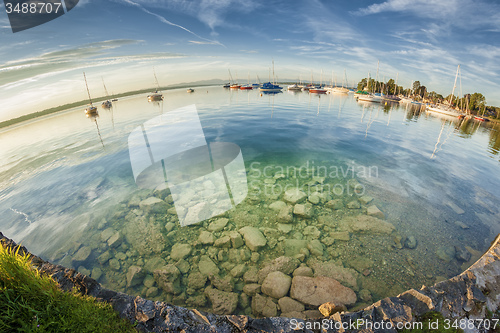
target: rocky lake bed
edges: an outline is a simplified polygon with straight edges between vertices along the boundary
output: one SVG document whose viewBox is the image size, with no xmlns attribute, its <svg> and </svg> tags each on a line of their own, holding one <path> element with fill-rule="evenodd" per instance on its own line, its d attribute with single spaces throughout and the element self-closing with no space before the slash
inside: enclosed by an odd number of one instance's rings
<svg viewBox="0 0 500 333">
<path fill-rule="evenodd" d="M 477 260 L 482 252 L 469 225 L 459 220 L 446 224 L 454 233 L 440 242 L 405 229 L 405 221 L 390 215 L 387 200 L 370 192 L 370 187 L 363 184 L 363 179 L 321 176 L 310 167 L 303 176 L 285 172 L 251 174 L 254 170 L 248 171 L 249 189 L 247 198 L 234 209 L 199 223 L 181 228 L 174 204 L 175 198 L 166 186 L 160 186 L 154 190 L 136 190 L 129 197 L 101 216 L 88 214 L 83 217 L 85 228 L 68 237 L 68 242 L 48 258 L 52 261 L 73 268 L 93 278 L 108 288 L 153 300 L 165 301 L 180 306 L 204 310 L 218 314 L 244 314 L 256 317 L 282 316 L 300 318 L 322 317 L 318 307 L 328 301 L 354 311 L 385 297 L 396 295 L 408 289 L 433 284 L 457 274 Z"/>
</svg>

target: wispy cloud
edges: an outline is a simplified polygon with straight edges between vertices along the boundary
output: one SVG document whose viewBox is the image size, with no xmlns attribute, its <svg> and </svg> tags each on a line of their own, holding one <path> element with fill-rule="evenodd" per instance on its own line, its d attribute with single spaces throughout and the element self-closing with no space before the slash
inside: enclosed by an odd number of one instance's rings
<svg viewBox="0 0 500 333">
<path fill-rule="evenodd" d="M 223 44 L 217 41 L 208 39 L 200 36 L 187 28 L 178 24 L 172 22 L 166 19 L 162 16 L 152 12 L 147 9 L 140 4 L 140 3 L 129 0 L 120 0 L 123 1 L 123 2 L 136 7 L 143 11 L 144 12 L 155 17 L 164 23 L 181 29 L 187 32 L 204 41 L 219 45 L 224 46 Z"/>
<path fill-rule="evenodd" d="M 87 44 L 77 47 L 43 53 L 38 56 L 19 59 L 0 64 L 0 88 L 6 89 L 32 82 L 48 77 L 57 75 L 65 72 L 83 68 L 107 66 L 133 62 L 147 62 L 164 59 L 183 57 L 183 55 L 179 54 L 164 52 L 139 54 L 126 56 L 109 54 L 109 50 L 130 44 L 136 44 L 143 41 L 129 40 L 111 40 L 100 42 Z"/>
</svg>

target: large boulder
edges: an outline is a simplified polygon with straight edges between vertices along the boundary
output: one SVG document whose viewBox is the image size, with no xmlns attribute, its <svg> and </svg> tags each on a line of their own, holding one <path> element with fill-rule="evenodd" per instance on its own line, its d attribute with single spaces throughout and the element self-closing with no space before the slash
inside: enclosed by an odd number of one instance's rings
<svg viewBox="0 0 500 333">
<path fill-rule="evenodd" d="M 290 296 L 302 303 L 313 306 L 319 306 L 324 303 L 331 302 L 338 304 L 350 305 L 355 303 L 357 299 L 355 292 L 351 289 L 340 284 L 337 280 L 330 278 L 321 276 L 312 278 L 303 276 L 296 276 L 292 279 L 292 283 L 290 291 Z"/>
<path fill-rule="evenodd" d="M 198 264 L 199 271 L 204 275 L 206 276 L 215 275 L 219 274 L 219 269 L 215 263 L 211 260 L 209 256 L 205 255 L 202 255 Z"/>
<path fill-rule="evenodd" d="M 262 293 L 277 299 L 281 298 L 287 295 L 291 285 L 292 279 L 290 276 L 283 273 L 279 271 L 275 271 L 268 274 L 264 280 L 262 284 L 261 289 Z"/>
<path fill-rule="evenodd" d="M 255 315 L 260 316 L 269 317 L 273 317 L 277 316 L 277 306 L 270 297 L 266 297 L 259 294 L 258 294 L 253 297 L 252 298 L 252 304 L 251 302 L 252 311 Z"/>
<path fill-rule="evenodd" d="M 244 237 L 245 243 L 248 248 L 253 251 L 257 251 L 261 248 L 265 246 L 267 242 L 267 240 L 260 230 L 254 227 L 250 226 L 247 226 L 240 229 L 239 230 L 240 234 Z"/>
</svg>

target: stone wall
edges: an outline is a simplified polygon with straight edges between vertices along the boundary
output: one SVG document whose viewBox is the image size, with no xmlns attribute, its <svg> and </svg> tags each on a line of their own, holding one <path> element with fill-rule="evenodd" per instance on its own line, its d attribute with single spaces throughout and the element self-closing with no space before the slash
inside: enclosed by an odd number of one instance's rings
<svg viewBox="0 0 500 333">
<path fill-rule="evenodd" d="M 415 321 L 416 317 L 430 311 L 438 311 L 447 319 L 481 319 L 486 317 L 488 311 L 495 312 L 499 309 L 500 301 L 500 234 L 490 248 L 475 264 L 458 276 L 436 284 L 431 287 L 423 287 L 419 290 L 411 289 L 397 296 L 383 299 L 358 312 L 335 313 L 329 317 L 313 320 L 307 320 L 277 317 L 256 319 L 247 316 L 227 315 L 216 315 L 175 306 L 162 302 L 155 302 L 104 288 L 96 281 L 74 270 L 47 262 L 32 254 L 33 265 L 41 272 L 52 275 L 64 291 L 75 288 L 82 294 L 93 296 L 103 301 L 109 302 L 120 315 L 133 323 L 137 323 L 137 329 L 144 332 L 320 332 L 397 332 L 394 327 Z M 0 231 L 0 241 L 4 246 L 17 247 L 16 243 L 5 237 Z M 484 332 L 479 329 L 470 329 L 465 332 Z M 29 253 L 25 247 L 21 247 L 20 252 Z M 361 324 L 358 329 L 352 329 L 355 323 Z M 374 328 L 365 328 L 372 324 Z"/>
</svg>

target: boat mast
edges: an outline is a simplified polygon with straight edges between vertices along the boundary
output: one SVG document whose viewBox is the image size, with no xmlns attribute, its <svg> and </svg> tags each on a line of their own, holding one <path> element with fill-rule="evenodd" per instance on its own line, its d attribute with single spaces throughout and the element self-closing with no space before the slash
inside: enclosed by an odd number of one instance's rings
<svg viewBox="0 0 500 333">
<path fill-rule="evenodd" d="M 274 63 L 274 58 L 272 61 L 273 75 L 273 84 L 275 84 L 275 78 Z"/>
<path fill-rule="evenodd" d="M 155 76 L 155 82 L 157 87 L 157 91 L 160 89 L 156 74 L 153 66 L 154 78 Z"/>
<path fill-rule="evenodd" d="M 452 106 L 452 100 L 454 96 L 454 93 L 456 86 L 458 76 L 460 67 L 460 63 L 457 68 L 456 76 L 455 78 L 454 85 L 452 91 L 452 93 L 450 97 L 450 101 L 449 102 L 450 106 Z"/>
<path fill-rule="evenodd" d="M 92 105 L 93 107 L 92 102 L 88 86 L 86 78 L 85 72 L 83 72 L 85 82 L 87 91 L 88 93 L 90 103 L 91 107 Z"/>
<path fill-rule="evenodd" d="M 377 71 L 375 85 L 375 89 L 376 91 L 376 86 L 378 82 L 379 68 L 379 61 L 378 59 L 377 66 Z M 376 92 L 375 90 L 374 92 Z"/>
<path fill-rule="evenodd" d="M 103 79 L 103 77 L 101 77 L 103 84 L 105 92 L 107 99 L 109 99 L 109 95 Z"/>
<path fill-rule="evenodd" d="M 398 95 L 397 90 L 398 85 L 397 87 L 398 80 L 399 72 L 397 74 L 395 86 L 394 93 L 395 97 L 396 96 Z"/>
</svg>

